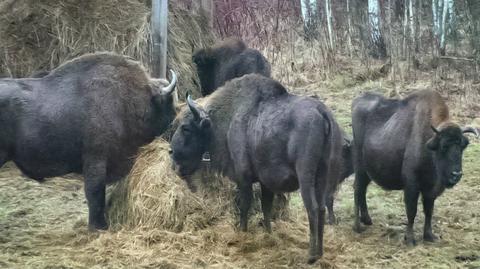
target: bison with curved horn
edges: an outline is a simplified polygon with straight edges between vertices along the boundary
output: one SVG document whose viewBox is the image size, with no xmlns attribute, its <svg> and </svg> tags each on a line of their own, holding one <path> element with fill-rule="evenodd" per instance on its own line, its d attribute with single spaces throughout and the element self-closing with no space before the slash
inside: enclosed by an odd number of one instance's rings
<svg viewBox="0 0 480 269">
<path fill-rule="evenodd" d="M 240 230 L 247 231 L 248 213 L 252 197 L 252 183 L 260 182 L 262 193 L 261 201 L 266 231 L 271 231 L 270 219 L 274 193 L 292 192 L 299 188 L 308 214 L 310 229 L 310 248 L 309 263 L 313 263 L 323 252 L 323 232 L 326 200 L 330 189 L 334 188 L 340 173 L 338 162 L 341 155 L 343 140 L 341 131 L 332 114 L 326 106 L 314 98 L 291 95 L 281 84 L 269 78 L 254 74 L 250 74 L 234 79 L 204 99 L 204 107 L 197 104 L 187 96 L 188 109 L 179 119 L 179 124 L 171 140 L 171 154 L 174 169 L 186 182 L 190 189 L 196 190 L 190 176 L 200 167 L 203 153 L 209 152 L 211 160 L 211 167 L 236 182 L 240 192 Z"/>
<path fill-rule="evenodd" d="M 438 238 L 433 234 L 431 223 L 435 199 L 444 192 L 445 188 L 451 188 L 459 182 L 462 176 L 462 153 L 469 143 L 465 133 L 474 133 L 478 136 L 478 130 L 471 128 L 462 128 L 457 124 L 450 121 L 449 110 L 441 96 L 435 91 L 426 90 L 416 92 L 401 100 L 393 99 L 386 99 L 380 95 L 369 93 L 355 99 L 352 105 L 352 120 L 354 143 L 355 189 L 355 219 L 354 230 L 360 232 L 364 230 L 360 223 L 371 226 L 372 222 L 367 209 L 366 194 L 367 187 L 371 179 L 386 190 L 403 190 L 408 222 L 406 231 L 405 240 L 408 245 L 415 245 L 413 226 L 417 211 L 417 204 L 420 193 L 422 197 L 425 218 L 423 238 L 426 241 L 434 241 Z"/>
<path fill-rule="evenodd" d="M 139 147 L 148 143 L 165 131 L 175 117 L 175 108 L 172 94 L 176 85 L 176 75 L 171 71 L 171 82 L 150 78 L 142 66 L 136 62 L 123 56 L 108 53 L 86 54 L 70 61 L 53 70 L 42 78 L 0 79 L 0 166 L 11 159 L 25 175 L 37 180 L 62 175 L 73 172 L 83 174 L 85 181 L 85 190 L 89 211 L 89 229 L 104 229 L 108 227 L 105 216 L 105 190 L 106 184 L 119 180 L 129 172 Z"/>
</svg>

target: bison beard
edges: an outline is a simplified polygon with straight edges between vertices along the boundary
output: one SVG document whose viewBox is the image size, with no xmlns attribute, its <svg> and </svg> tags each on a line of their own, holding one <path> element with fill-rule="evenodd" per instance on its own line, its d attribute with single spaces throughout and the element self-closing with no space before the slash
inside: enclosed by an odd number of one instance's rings
<svg viewBox="0 0 480 269">
<path fill-rule="evenodd" d="M 122 56 L 108 53 L 98 53 L 85 55 L 64 64 L 39 78 L 9 79 L 0 79 L 0 166 L 12 159 L 25 175 L 38 180 L 48 177 L 58 176 L 73 172 L 83 174 L 85 181 L 85 190 L 89 211 L 89 229 L 107 229 L 105 214 L 105 186 L 124 177 L 129 171 L 139 147 L 148 143 L 165 131 L 175 116 L 175 111 L 172 93 L 176 84 L 176 75 L 172 72 L 172 82 L 150 79 L 145 70 L 136 62 Z"/>
<path fill-rule="evenodd" d="M 194 54 L 192 58 L 196 66 L 201 85 L 201 92 L 203 96 L 209 95 L 219 87 L 223 86 L 228 81 L 234 78 L 240 77 L 246 74 L 256 73 L 268 77 L 271 75 L 271 66 L 265 57 L 257 50 L 247 48 L 246 44 L 242 41 L 234 39 L 228 39 L 212 47 L 198 50 Z"/>
<path fill-rule="evenodd" d="M 366 195 L 367 186 L 372 180 L 385 189 L 390 190 L 403 190 L 408 222 L 405 238 L 408 245 L 415 245 L 413 226 L 416 215 L 418 199 L 421 192 L 425 217 L 424 232 L 423 237 L 425 241 L 434 241 L 438 238 L 432 232 L 431 221 L 433 213 L 434 201 L 446 188 L 450 188 L 459 182 L 462 174 L 462 158 L 463 150 L 468 146 L 468 139 L 462 134 L 470 132 L 478 134 L 475 128 L 461 128 L 456 124 L 449 121 L 449 112 L 447 106 L 439 94 L 433 91 L 420 91 L 414 93 L 402 100 L 386 99 L 380 95 L 368 93 L 354 100 L 352 107 L 352 123 L 354 138 L 355 193 L 355 219 L 354 230 L 360 232 L 364 230 L 360 223 L 367 225 L 373 224 L 367 210 Z"/>
<path fill-rule="evenodd" d="M 329 110 L 318 100 L 307 97 L 301 97 L 289 94 L 284 87 L 274 80 L 259 75 L 249 74 L 231 81 L 203 100 L 204 107 L 197 105 L 191 98 L 187 98 L 189 110 L 183 112 L 171 141 L 171 154 L 175 169 L 182 178 L 186 179 L 199 168 L 203 153 L 210 152 L 211 168 L 224 174 L 237 183 L 240 193 L 240 227 L 242 231 L 247 231 L 248 213 L 252 197 L 252 183 L 257 182 L 261 183 L 262 197 L 262 207 L 267 231 L 271 230 L 270 224 L 273 194 L 293 191 L 299 188 L 308 214 L 310 230 L 310 253 L 308 262 L 313 264 L 323 253 L 323 233 L 325 210 L 325 203 L 328 194 L 334 190 L 341 175 L 339 167 L 341 163 L 343 136 L 340 129 Z"/>
</svg>

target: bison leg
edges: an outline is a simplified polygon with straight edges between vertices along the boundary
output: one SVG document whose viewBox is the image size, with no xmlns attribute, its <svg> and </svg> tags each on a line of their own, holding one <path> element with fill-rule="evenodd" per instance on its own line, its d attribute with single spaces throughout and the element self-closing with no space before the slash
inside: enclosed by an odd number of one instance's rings
<svg viewBox="0 0 480 269">
<path fill-rule="evenodd" d="M 319 229 L 318 220 L 319 220 L 318 216 L 319 206 L 316 197 L 314 186 L 305 184 L 300 186 L 300 190 L 304 205 L 306 209 L 309 222 L 310 234 L 310 241 L 309 245 L 310 245 L 309 257 L 307 262 L 310 264 L 314 263 L 318 258 L 318 241 L 317 243 L 318 237 L 318 227 Z"/>
<path fill-rule="evenodd" d="M 85 190 L 89 211 L 89 222 L 88 224 L 89 230 L 95 230 L 99 229 L 104 230 L 108 228 L 105 216 L 105 190 L 106 186 L 105 182 L 106 174 L 106 161 L 99 158 L 89 157 L 84 159 L 83 169 L 83 173 L 85 180 Z"/>
<path fill-rule="evenodd" d="M 434 242 L 439 238 L 433 234 L 431 222 L 433 213 L 434 205 L 434 198 L 426 197 L 422 195 L 423 206 L 425 218 L 424 228 L 424 232 L 423 237 L 425 241 L 432 242 Z"/>
<path fill-rule="evenodd" d="M 336 224 L 336 218 L 333 209 L 334 200 L 334 196 L 330 194 L 326 202 L 326 206 L 328 211 L 328 223 L 329 225 L 333 225 Z"/>
<path fill-rule="evenodd" d="M 247 230 L 248 222 L 248 213 L 251 205 L 252 195 L 253 197 L 252 188 L 252 184 L 243 183 L 239 185 L 240 199 L 239 203 L 240 211 L 240 230 L 244 232 L 248 231 Z"/>
<path fill-rule="evenodd" d="M 371 180 L 366 173 L 362 172 L 357 172 L 355 175 L 354 190 L 355 214 L 355 218 L 354 231 L 358 233 L 362 232 L 366 229 L 361 226 L 360 222 L 366 225 L 371 225 L 372 223 L 371 219 L 369 215 L 367 206 L 366 197 L 367 188 Z"/>
<path fill-rule="evenodd" d="M 310 175 L 311 173 L 307 167 L 303 171 L 308 170 L 305 172 L 300 172 L 299 175 L 300 192 L 307 212 L 309 222 L 310 234 L 310 246 L 309 257 L 307 261 L 309 264 L 313 264 L 317 259 L 323 255 L 323 233 L 325 222 L 325 218 L 326 180 L 325 169 L 320 168 L 316 180 L 314 174 Z M 303 169 L 296 169 L 301 171 Z"/>
<path fill-rule="evenodd" d="M 326 207 L 325 206 L 325 187 L 323 186 L 318 186 L 317 184 L 316 189 L 317 199 L 320 203 L 318 210 L 317 216 L 318 230 L 317 240 L 318 248 L 318 255 L 320 258 L 323 254 L 323 236 L 324 232 Z M 325 178 L 323 182 L 327 182 Z"/>
<path fill-rule="evenodd" d="M 407 245 L 412 246 L 416 244 L 415 239 L 413 227 L 415 218 L 417 213 L 417 207 L 419 195 L 419 192 L 417 188 L 413 186 L 409 185 L 407 185 L 404 191 L 404 201 L 406 206 L 406 210 L 408 222 L 406 231 L 405 240 Z"/>
<path fill-rule="evenodd" d="M 261 183 L 261 188 L 262 194 L 261 201 L 262 209 L 264 217 L 264 222 L 265 230 L 269 233 L 271 233 L 271 220 L 272 206 L 274 197 L 274 193 L 269 190 L 262 184 Z"/>
</svg>

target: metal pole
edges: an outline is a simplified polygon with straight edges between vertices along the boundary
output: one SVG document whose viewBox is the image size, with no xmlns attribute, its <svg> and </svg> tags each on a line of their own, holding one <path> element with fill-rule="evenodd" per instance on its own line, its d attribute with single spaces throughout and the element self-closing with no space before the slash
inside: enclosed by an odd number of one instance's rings
<svg viewBox="0 0 480 269">
<path fill-rule="evenodd" d="M 151 19 L 152 29 L 153 57 L 152 65 L 152 76 L 158 78 L 166 78 L 167 54 L 168 16 L 168 0 L 152 0 L 152 15 Z"/>
</svg>

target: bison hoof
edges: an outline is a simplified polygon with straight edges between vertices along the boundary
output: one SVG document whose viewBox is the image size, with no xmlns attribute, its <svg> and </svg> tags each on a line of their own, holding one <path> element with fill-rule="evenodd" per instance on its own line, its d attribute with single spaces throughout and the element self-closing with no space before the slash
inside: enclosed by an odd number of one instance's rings
<svg viewBox="0 0 480 269">
<path fill-rule="evenodd" d="M 317 255 L 310 255 L 308 258 L 307 262 L 308 264 L 312 264 L 316 262 L 319 258 L 319 256 Z"/>
<path fill-rule="evenodd" d="M 106 230 L 108 229 L 108 225 L 105 220 L 101 222 L 97 223 L 89 223 L 88 227 L 89 231 L 93 232 L 95 231 L 102 230 Z"/>
<path fill-rule="evenodd" d="M 370 217 L 371 216 L 365 215 L 367 216 L 362 216 L 360 219 L 360 221 L 364 224 L 369 226 L 372 225 L 372 221 Z"/>
<path fill-rule="evenodd" d="M 434 235 L 434 234 L 430 232 L 431 233 L 425 233 L 423 238 L 424 240 L 424 241 L 428 242 L 432 242 L 432 243 L 437 241 L 438 239 L 438 237 Z"/>
<path fill-rule="evenodd" d="M 412 237 L 405 237 L 405 243 L 408 247 L 412 247 L 416 246 L 416 240 Z"/>
<path fill-rule="evenodd" d="M 328 219 L 327 224 L 330 225 L 334 225 L 338 224 L 337 219 L 336 220 L 335 216 L 329 216 Z"/>
<path fill-rule="evenodd" d="M 240 227 L 239 227 L 241 232 L 247 232 L 248 231 L 247 226 L 248 225 L 242 225 L 241 223 Z"/>
<path fill-rule="evenodd" d="M 272 233 L 272 230 L 271 225 L 265 225 L 265 231 L 270 234 Z"/>
<path fill-rule="evenodd" d="M 357 233 L 361 233 L 364 232 L 367 228 L 361 225 L 360 224 L 359 222 L 357 225 L 356 223 L 353 227 L 353 231 Z"/>
</svg>

